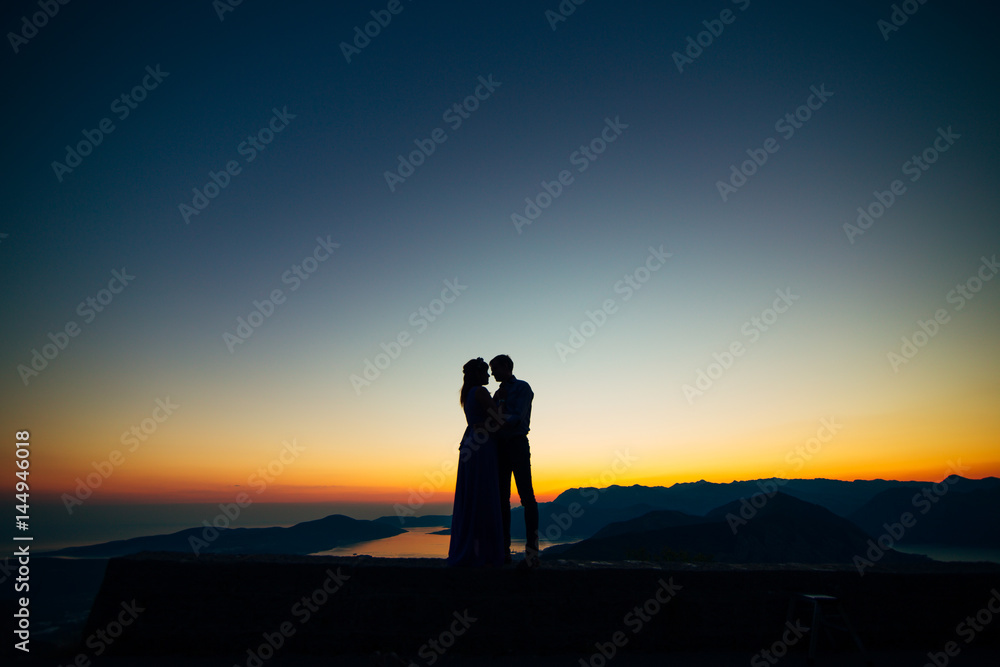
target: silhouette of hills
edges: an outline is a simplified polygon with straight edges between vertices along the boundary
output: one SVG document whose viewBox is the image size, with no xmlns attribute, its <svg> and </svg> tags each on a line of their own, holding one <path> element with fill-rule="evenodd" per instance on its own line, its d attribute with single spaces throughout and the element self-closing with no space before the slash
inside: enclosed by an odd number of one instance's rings
<svg viewBox="0 0 1000 667">
<path fill-rule="evenodd" d="M 204 527 L 187 529 L 171 534 L 141 537 L 86 546 L 66 548 L 44 554 L 50 556 L 105 558 L 136 554 L 144 551 L 189 552 L 220 554 L 289 554 L 304 555 L 364 541 L 394 536 L 407 531 L 379 522 L 355 519 L 342 515 L 331 515 L 324 518 L 300 523 L 290 527 L 209 529 Z"/>
<path fill-rule="evenodd" d="M 670 511 L 653 512 L 631 520 L 612 524 L 591 537 L 575 544 L 546 549 L 542 557 L 581 560 L 661 560 L 708 561 L 730 563 L 852 563 L 855 556 L 864 556 L 869 548 L 870 537 L 852 522 L 818 505 L 779 492 L 770 497 L 760 494 L 748 500 L 731 502 L 713 509 L 701 517 Z M 900 554 L 888 549 L 879 559 L 887 563 L 925 561 L 925 557 Z"/>
<path fill-rule="evenodd" d="M 932 486 L 928 493 L 927 487 L 905 486 L 881 492 L 849 517 L 871 535 L 876 536 L 887 532 L 887 527 L 900 522 L 904 514 L 909 513 L 913 518 L 907 520 L 911 524 L 899 540 L 903 544 L 942 544 L 956 546 L 982 548 L 1000 548 L 1000 513 L 996 510 L 1000 503 L 1000 485 L 990 488 L 964 483 L 979 481 L 959 479 L 956 483 L 947 486 L 939 485 L 937 491 L 945 491 L 939 495 Z"/>
<path fill-rule="evenodd" d="M 947 485 L 941 483 L 883 480 L 754 480 L 725 483 L 696 482 L 676 484 L 669 487 L 623 486 L 571 488 L 551 502 L 539 503 L 541 539 L 558 543 L 673 530 L 674 536 L 663 535 L 646 545 L 641 538 L 635 542 L 634 549 L 670 548 L 669 541 L 713 554 L 757 553 L 750 543 L 731 544 L 726 534 L 733 531 L 714 513 L 763 491 L 790 498 L 823 508 L 837 518 L 850 518 L 871 538 L 885 533 L 884 524 L 898 522 L 904 512 L 910 511 L 918 521 L 901 540 L 903 544 L 990 548 L 1000 548 L 1000 515 L 995 510 L 1000 500 L 1000 479 L 992 477 L 976 480 L 953 476 Z M 192 552 L 197 544 L 199 553 L 234 554 L 307 554 L 404 533 L 406 528 L 450 526 L 450 515 L 402 517 L 387 515 L 372 521 L 357 520 L 340 514 L 286 528 L 237 528 L 216 530 L 197 527 L 166 535 L 149 536 L 53 551 L 45 555 L 106 558 L 148 551 Z M 780 525 L 769 529 L 768 535 L 758 535 L 772 520 L 764 520 L 746 534 L 769 544 L 779 544 Z M 512 510 L 511 532 L 513 538 L 524 539 L 523 507 Z M 921 500 L 918 507 L 913 496 L 936 488 L 949 490 L 934 502 Z M 802 535 L 813 535 L 820 545 L 826 542 L 822 535 L 804 525 Z M 707 523 L 721 523 L 724 530 L 700 527 Z M 844 532 L 825 518 L 825 524 L 840 535 Z M 773 506 L 791 510 L 788 499 Z M 768 509 L 758 518 L 766 518 L 773 509 Z M 802 549 L 802 558 L 809 558 L 808 550 Z M 926 515 L 919 511 L 930 502 Z M 770 557 L 765 549 L 759 557 Z"/>
<path fill-rule="evenodd" d="M 439 526 L 450 527 L 452 517 L 449 515 L 398 516 L 392 515 L 388 515 L 377 518 L 373 521 L 390 525 L 401 528 L 426 527 L 437 527 Z"/>
<path fill-rule="evenodd" d="M 646 504 L 657 509 L 670 509 L 693 515 L 702 515 L 723 504 L 759 493 L 778 491 L 824 507 L 841 516 L 848 517 L 881 492 L 895 488 L 916 486 L 921 487 L 932 486 L 933 482 L 926 481 L 866 480 L 847 481 L 823 479 L 789 479 L 771 478 L 720 483 L 701 481 L 689 483 L 678 483 L 668 487 L 626 486 L 615 485 L 601 489 L 586 487 L 570 489 L 557 496 L 553 502 L 565 505 L 574 502 L 606 508 L 622 508 L 633 505 Z M 958 481 L 956 488 L 966 492 L 981 489 L 1000 488 L 1000 479 L 992 477 L 977 480 L 954 476 Z"/>
<path fill-rule="evenodd" d="M 539 503 L 539 528 L 542 538 L 551 541 L 560 541 L 590 537 L 609 524 L 642 516 L 660 508 L 646 503 L 633 504 L 621 507 L 607 506 L 597 503 L 592 506 L 581 503 L 568 502 L 563 504 L 558 499 L 553 502 Z M 511 519 L 511 534 L 513 538 L 525 539 L 525 525 L 523 517 L 523 507 L 512 508 Z"/>
<path fill-rule="evenodd" d="M 600 529 L 593 537 L 597 539 L 609 538 L 628 533 L 643 532 L 696 524 L 706 523 L 705 517 L 695 516 L 671 510 L 656 510 L 633 519 L 612 523 Z"/>
<path fill-rule="evenodd" d="M 725 504 L 762 493 L 771 494 L 779 492 L 822 507 L 841 517 L 852 518 L 879 494 L 903 488 L 907 504 L 914 493 L 926 488 L 934 489 L 934 482 L 882 480 L 762 479 L 726 483 L 696 482 L 675 484 L 669 487 L 627 486 L 615 485 L 601 489 L 586 487 L 570 489 L 560 494 L 550 503 L 539 503 L 540 533 L 554 541 L 592 537 L 605 525 L 638 517 L 655 510 L 669 510 L 693 516 L 702 516 Z M 993 525 L 992 504 L 986 495 L 981 505 L 971 502 L 963 504 L 963 520 L 955 524 L 971 527 Z M 1000 479 L 993 477 L 976 480 L 953 476 L 949 487 L 967 492 L 999 490 Z M 990 546 L 990 542 L 951 541 L 947 529 L 928 534 L 927 543 L 938 543 L 944 538 L 944 544 Z M 512 537 L 524 539 L 523 509 L 517 508 L 512 511 Z M 565 519 L 575 502 L 578 516 L 568 526 Z M 884 532 L 880 521 L 874 537 Z M 870 532 L 875 526 L 869 526 L 864 529 Z M 895 512 L 896 521 L 901 512 Z M 885 517 L 893 516 L 890 510 Z"/>
</svg>

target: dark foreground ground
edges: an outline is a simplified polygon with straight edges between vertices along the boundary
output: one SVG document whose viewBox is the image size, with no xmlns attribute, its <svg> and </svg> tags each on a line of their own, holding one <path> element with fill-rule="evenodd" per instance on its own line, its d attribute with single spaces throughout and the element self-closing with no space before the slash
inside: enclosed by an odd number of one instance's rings
<svg viewBox="0 0 1000 667">
<path fill-rule="evenodd" d="M 1000 567 L 988 564 L 934 564 L 904 569 L 871 568 L 862 576 L 851 566 L 755 566 L 629 563 L 547 563 L 537 571 L 450 569 L 441 560 L 248 556 L 194 556 L 160 553 L 101 561 L 36 560 L 32 570 L 32 665 L 207 665 L 259 667 L 330 665 L 676 665 L 807 665 L 810 620 L 804 612 L 786 626 L 789 602 L 798 592 L 837 596 L 875 665 L 1000 665 Z M 820 634 L 816 665 L 863 665 L 866 661 L 845 632 L 825 631 Z"/>
<path fill-rule="evenodd" d="M 752 664 L 747 653 L 707 649 L 703 651 L 683 651 L 637 655 L 625 654 L 615 657 L 605 664 L 617 667 L 661 667 L 665 666 L 720 667 L 741 667 Z M 573 654 L 561 655 L 503 657 L 481 656 L 445 656 L 435 663 L 439 667 L 507 667 L 513 665 L 528 667 L 578 667 L 583 656 Z M 398 665 L 427 665 L 425 661 L 401 662 L 391 657 L 381 658 L 374 655 L 347 655 L 324 657 L 294 656 L 277 656 L 262 663 L 271 667 L 340 667 Z M 247 664 L 239 656 L 217 657 L 109 657 L 93 663 L 113 667 L 175 667 L 181 665 L 193 667 L 229 667 Z M 929 663 L 927 653 L 916 651 L 874 651 L 868 656 L 876 667 L 921 667 Z M 957 667 L 995 667 L 1000 664 L 1000 650 L 979 650 L 971 648 L 945 664 Z M 814 667 L 847 667 L 866 664 L 859 657 L 842 653 L 833 655 L 819 654 Z M 761 662 L 761 666 L 772 664 L 790 667 L 809 665 L 805 653 L 789 654 L 775 663 Z M 47 658 L 30 663 L 41 665 L 70 665 Z"/>
</svg>

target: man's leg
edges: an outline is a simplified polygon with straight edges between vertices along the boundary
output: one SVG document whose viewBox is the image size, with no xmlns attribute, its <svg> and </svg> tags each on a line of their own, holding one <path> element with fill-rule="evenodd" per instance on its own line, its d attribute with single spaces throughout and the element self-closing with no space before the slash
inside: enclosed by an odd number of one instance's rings
<svg viewBox="0 0 1000 667">
<path fill-rule="evenodd" d="M 511 542 L 511 510 L 510 503 L 512 470 L 510 453 L 507 444 L 500 442 L 497 447 L 499 495 L 505 547 L 505 554 L 509 554 Z"/>
<path fill-rule="evenodd" d="M 537 554 L 539 537 L 538 533 L 539 521 L 538 506 L 533 491 L 530 466 L 530 451 L 527 436 L 521 436 L 513 440 L 509 445 L 513 474 L 518 494 L 524 509 L 524 514 L 526 529 L 526 552 Z"/>
</svg>

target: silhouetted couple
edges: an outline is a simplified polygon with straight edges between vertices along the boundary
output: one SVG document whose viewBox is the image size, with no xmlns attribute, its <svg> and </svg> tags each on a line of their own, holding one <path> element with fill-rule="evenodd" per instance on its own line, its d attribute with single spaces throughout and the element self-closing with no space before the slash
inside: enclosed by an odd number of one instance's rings
<svg viewBox="0 0 1000 667">
<path fill-rule="evenodd" d="M 499 566 L 511 562 L 510 509 L 511 477 L 513 475 L 524 512 L 527 540 L 523 567 L 538 567 L 538 510 L 532 487 L 528 437 L 533 393 L 528 383 L 513 377 L 513 361 L 506 355 L 498 355 L 488 365 L 481 357 L 465 363 L 460 402 L 467 418 L 467 427 L 461 442 L 448 559 L 450 565 L 477 566 Z M 492 397 L 487 389 L 490 369 L 501 386 Z"/>
</svg>

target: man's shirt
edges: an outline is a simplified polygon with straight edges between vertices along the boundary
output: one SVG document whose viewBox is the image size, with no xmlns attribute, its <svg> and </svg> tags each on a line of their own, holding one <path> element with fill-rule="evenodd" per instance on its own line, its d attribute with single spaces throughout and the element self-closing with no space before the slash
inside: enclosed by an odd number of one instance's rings
<svg viewBox="0 0 1000 667">
<path fill-rule="evenodd" d="M 506 423 L 500 432 L 500 436 L 526 436 L 530 429 L 530 418 L 533 393 L 528 383 L 513 376 L 508 380 L 503 382 L 496 395 L 504 399 L 503 413 L 506 417 Z"/>
</svg>

